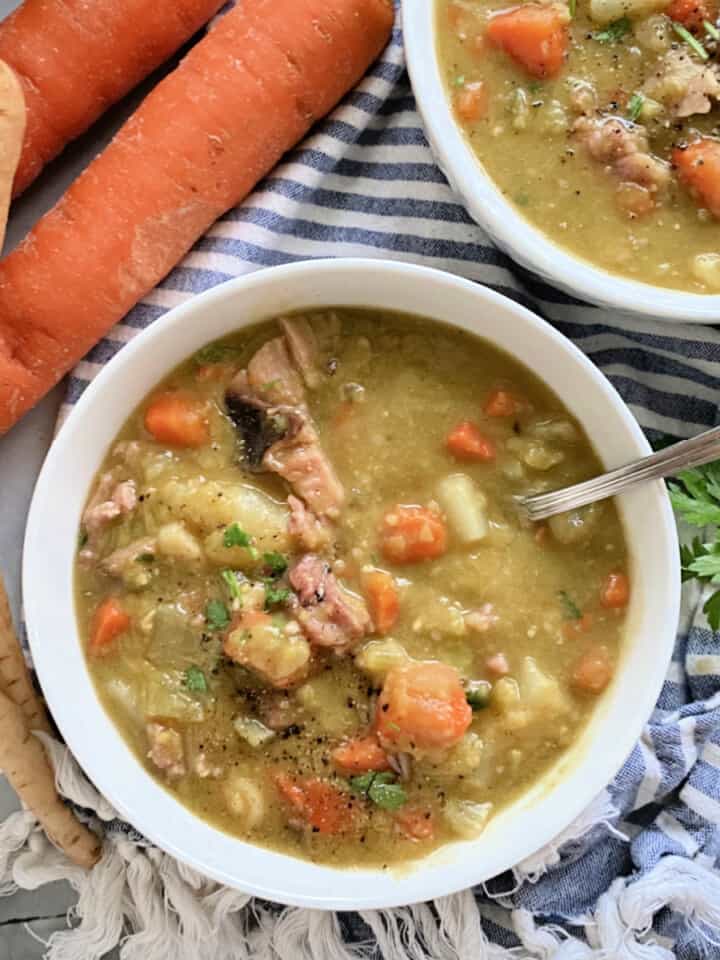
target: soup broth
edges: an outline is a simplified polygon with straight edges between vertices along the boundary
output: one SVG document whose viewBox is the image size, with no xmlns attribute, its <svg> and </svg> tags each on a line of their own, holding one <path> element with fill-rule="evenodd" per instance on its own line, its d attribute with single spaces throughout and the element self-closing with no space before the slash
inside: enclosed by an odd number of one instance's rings
<svg viewBox="0 0 720 960">
<path fill-rule="evenodd" d="M 106 457 L 84 512 L 76 572 L 78 622 L 92 676 L 104 707 L 145 768 L 195 814 L 241 839 L 335 866 L 397 865 L 451 840 L 477 836 L 494 813 L 535 783 L 578 737 L 618 660 L 628 594 L 627 555 L 616 507 L 608 502 L 536 526 L 522 522 L 512 497 L 583 480 L 601 469 L 591 443 L 557 397 L 529 371 L 482 339 L 430 320 L 389 313 L 341 308 L 268 321 L 210 345 L 178 367 L 133 413 Z"/>
<path fill-rule="evenodd" d="M 717 99 L 720 95 L 720 73 L 716 63 L 716 42 L 700 21 L 689 23 L 690 39 L 705 53 L 706 61 L 676 30 L 686 31 L 679 10 L 700 5 L 647 0 L 575 0 L 512 6 L 497 0 L 437 0 L 437 42 L 441 66 L 455 115 L 476 155 L 503 194 L 525 218 L 563 248 L 613 273 L 646 283 L 699 293 L 720 292 L 720 247 L 717 218 L 720 214 L 720 131 Z M 550 45 L 544 56 L 540 51 L 544 42 Z"/>
</svg>

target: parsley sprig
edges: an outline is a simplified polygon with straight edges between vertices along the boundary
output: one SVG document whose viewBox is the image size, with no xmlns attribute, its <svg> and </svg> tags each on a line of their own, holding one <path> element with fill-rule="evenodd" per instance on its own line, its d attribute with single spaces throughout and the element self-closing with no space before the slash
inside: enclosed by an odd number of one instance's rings
<svg viewBox="0 0 720 960">
<path fill-rule="evenodd" d="M 670 499 L 677 514 L 691 526 L 701 528 L 720 526 L 720 460 L 710 464 L 679 473 L 675 482 L 669 483 Z M 694 579 L 704 584 L 720 585 L 720 541 L 715 530 L 715 539 L 705 542 L 698 536 L 688 545 L 680 545 L 682 577 L 683 582 Z M 714 631 L 720 630 L 720 588 L 711 594 L 703 608 L 709 624 Z"/>
<path fill-rule="evenodd" d="M 407 800 L 406 792 L 401 785 L 396 782 L 395 774 L 384 772 L 371 772 L 351 778 L 350 785 L 353 791 L 363 795 L 377 806 L 387 810 L 396 810 L 403 806 Z"/>
<path fill-rule="evenodd" d="M 631 29 L 631 23 L 628 17 L 623 17 L 610 23 L 604 30 L 596 32 L 592 34 L 593 39 L 599 42 L 608 44 L 620 42 Z"/>
</svg>

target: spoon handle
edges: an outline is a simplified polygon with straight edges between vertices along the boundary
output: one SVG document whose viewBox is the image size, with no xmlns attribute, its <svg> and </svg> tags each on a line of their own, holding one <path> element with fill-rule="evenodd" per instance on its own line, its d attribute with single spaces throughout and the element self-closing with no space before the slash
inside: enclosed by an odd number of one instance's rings
<svg viewBox="0 0 720 960">
<path fill-rule="evenodd" d="M 720 458 L 720 427 L 715 427 L 687 440 L 679 442 L 651 455 L 639 459 L 602 475 L 566 488 L 521 499 L 521 506 L 530 521 L 538 521 L 618 494 L 641 483 L 674 475 L 680 470 L 699 466 Z"/>
</svg>

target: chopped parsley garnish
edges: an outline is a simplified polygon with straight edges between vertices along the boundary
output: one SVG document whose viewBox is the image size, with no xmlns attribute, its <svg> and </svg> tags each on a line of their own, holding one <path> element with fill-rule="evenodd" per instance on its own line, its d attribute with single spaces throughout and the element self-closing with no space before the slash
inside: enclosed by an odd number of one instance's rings
<svg viewBox="0 0 720 960">
<path fill-rule="evenodd" d="M 265 605 L 266 609 L 279 605 L 284 604 L 290 599 L 291 591 L 286 587 L 281 587 L 277 586 L 271 582 L 266 581 L 265 590 Z"/>
<path fill-rule="evenodd" d="M 86 544 L 88 540 L 88 535 L 86 530 L 82 529 L 79 534 L 78 539 L 78 549 L 82 549 Z"/>
<path fill-rule="evenodd" d="M 208 690 L 208 684 L 204 672 L 198 667 L 193 665 L 187 668 L 185 672 L 183 682 L 188 690 L 195 693 L 206 693 Z"/>
<path fill-rule="evenodd" d="M 221 363 L 234 358 L 239 352 L 238 348 L 226 344 L 218 343 L 211 343 L 204 347 L 194 355 L 194 360 L 196 364 L 201 365 Z"/>
<path fill-rule="evenodd" d="M 515 200 L 516 204 L 521 206 L 525 206 L 529 204 L 530 198 L 528 194 L 524 192 L 521 192 L 516 195 Z"/>
<path fill-rule="evenodd" d="M 283 382 L 281 378 L 275 378 L 275 379 L 268 381 L 264 383 L 260 386 L 260 391 L 267 392 L 271 391 Z"/>
<path fill-rule="evenodd" d="M 592 37 L 599 42 L 604 43 L 615 43 L 620 42 L 631 29 L 631 23 L 628 17 L 623 17 L 610 23 L 604 30 L 593 33 Z"/>
<path fill-rule="evenodd" d="M 720 32 L 715 25 L 707 20 L 703 20 L 703 26 L 706 32 L 710 37 L 716 41 L 720 39 Z"/>
<path fill-rule="evenodd" d="M 583 616 L 582 612 L 566 591 L 563 590 L 558 593 L 563 610 L 565 620 L 581 620 Z"/>
<path fill-rule="evenodd" d="M 577 0 L 568 0 L 568 8 L 571 19 L 576 16 L 577 8 Z"/>
<path fill-rule="evenodd" d="M 226 548 L 238 546 L 247 547 L 251 546 L 251 537 L 244 531 L 240 527 L 237 523 L 233 523 L 224 530 L 223 543 Z"/>
<path fill-rule="evenodd" d="M 148 552 L 140 554 L 136 557 L 136 562 L 148 564 L 154 562 L 155 558 L 155 554 Z"/>
<path fill-rule="evenodd" d="M 630 120 L 636 122 L 641 114 L 645 99 L 643 95 L 639 93 L 634 93 L 628 102 L 627 113 Z"/>
<path fill-rule="evenodd" d="M 537 93 L 539 92 L 544 88 L 541 82 L 535 80 L 528 83 L 528 89 L 530 93 Z"/>
<path fill-rule="evenodd" d="M 236 573 L 233 570 L 228 569 L 221 571 L 221 576 L 227 587 L 231 597 L 233 600 L 237 600 L 241 599 L 240 586 Z"/>
<path fill-rule="evenodd" d="M 677 514 L 687 523 L 699 528 L 720 526 L 720 460 L 710 464 L 678 473 L 676 482 L 668 484 L 671 502 Z M 720 539 L 704 541 L 697 536 L 690 545 L 680 545 L 682 581 L 695 579 L 704 584 L 720 584 Z M 705 603 L 703 610 L 713 631 L 720 630 L 720 589 L 713 592 Z"/>
<path fill-rule="evenodd" d="M 205 617 L 208 628 L 213 631 L 220 631 L 226 629 L 230 622 L 230 617 L 226 605 L 220 600 L 209 600 L 205 609 Z"/>
<path fill-rule="evenodd" d="M 288 567 L 288 560 L 284 555 L 278 552 L 268 552 L 263 554 L 263 563 L 264 571 L 269 578 L 278 578 L 284 574 Z"/>
<path fill-rule="evenodd" d="M 681 24 L 673 20 L 672 27 L 675 33 L 703 60 L 709 60 L 709 54 L 698 40 Z"/>
<path fill-rule="evenodd" d="M 483 683 L 474 686 L 466 690 L 466 699 L 473 711 L 484 709 L 489 705 L 491 692 L 491 685 L 488 683 Z"/>
<path fill-rule="evenodd" d="M 366 797 L 377 806 L 387 810 L 396 810 L 403 806 L 407 800 L 406 792 L 401 785 L 397 783 L 395 775 L 387 772 L 370 772 L 365 774 L 351 778 L 350 785 L 353 791 Z"/>
<path fill-rule="evenodd" d="M 459 87 L 464 86 L 465 82 L 465 75 L 459 75 L 454 78 L 453 83 L 454 86 Z"/>
<path fill-rule="evenodd" d="M 258 554 L 257 550 L 252 543 L 252 539 L 249 534 L 242 530 L 237 522 L 226 527 L 223 536 L 223 544 L 226 548 L 241 547 L 247 548 L 252 556 L 254 560 Z"/>
</svg>

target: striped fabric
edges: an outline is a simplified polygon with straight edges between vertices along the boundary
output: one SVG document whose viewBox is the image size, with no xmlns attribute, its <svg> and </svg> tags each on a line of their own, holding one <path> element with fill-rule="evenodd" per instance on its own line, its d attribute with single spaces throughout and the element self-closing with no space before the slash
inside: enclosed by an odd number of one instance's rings
<svg viewBox="0 0 720 960">
<path fill-rule="evenodd" d="M 401 29 L 397 26 L 387 52 L 332 116 L 267 178 L 246 202 L 216 224 L 172 274 L 88 354 L 69 379 L 66 411 L 105 362 L 148 324 L 195 293 L 252 270 L 308 258 L 366 256 L 404 260 L 448 270 L 492 287 L 535 310 L 580 346 L 616 385 L 649 435 L 689 436 L 716 423 L 720 351 L 720 331 L 707 327 L 678 325 L 624 316 L 597 309 L 553 289 L 513 265 L 472 222 L 433 161 L 415 107 L 404 68 Z M 642 737 L 608 791 L 611 802 L 621 815 L 615 831 L 600 824 L 562 850 L 562 855 L 538 878 L 517 887 L 517 877 L 502 876 L 477 893 L 486 936 L 502 946 L 529 945 L 519 920 L 565 927 L 571 940 L 551 940 L 587 950 L 602 919 L 598 902 L 619 878 L 650 876 L 662 859 L 672 854 L 717 870 L 720 854 L 720 645 L 689 604 L 663 691 Z M 637 952 L 604 952 L 603 957 L 720 956 L 720 946 L 707 943 L 712 932 L 700 922 L 688 922 L 688 909 L 674 913 L 679 895 L 658 896 L 653 929 Z M 370 936 L 366 920 L 345 915 L 340 922 L 347 941 Z M 549 945 L 531 956 L 555 956 Z"/>
</svg>

